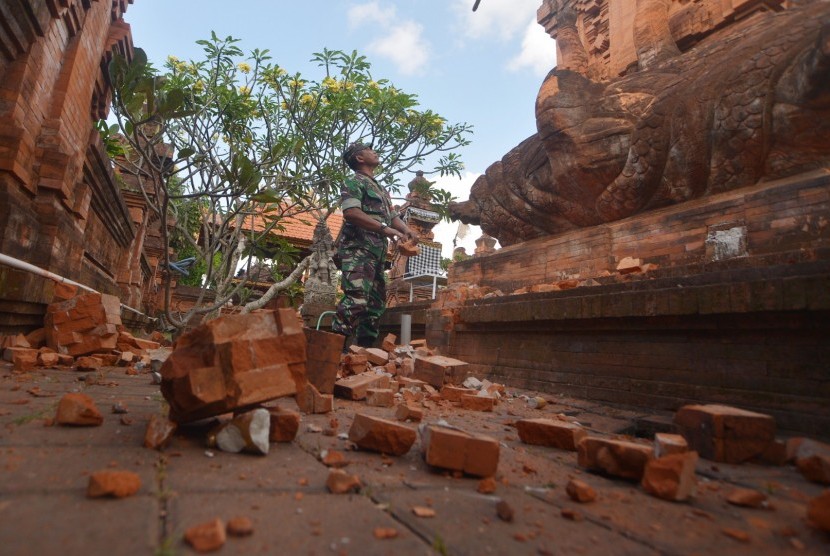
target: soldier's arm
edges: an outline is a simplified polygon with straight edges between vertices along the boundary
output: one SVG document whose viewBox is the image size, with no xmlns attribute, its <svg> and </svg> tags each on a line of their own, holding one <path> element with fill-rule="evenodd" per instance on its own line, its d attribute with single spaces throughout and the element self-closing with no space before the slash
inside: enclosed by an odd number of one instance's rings
<svg viewBox="0 0 830 556">
<path fill-rule="evenodd" d="M 401 235 L 404 237 L 405 241 L 413 241 L 417 244 L 419 238 L 415 232 L 410 229 L 400 217 L 396 215 L 391 222 L 391 227 Z"/>
<path fill-rule="evenodd" d="M 393 238 L 400 234 L 398 230 L 394 228 L 381 223 L 369 216 L 361 209 L 357 207 L 351 207 L 343 210 L 344 219 L 348 222 L 358 227 L 368 231 L 379 233 L 388 237 Z"/>
</svg>

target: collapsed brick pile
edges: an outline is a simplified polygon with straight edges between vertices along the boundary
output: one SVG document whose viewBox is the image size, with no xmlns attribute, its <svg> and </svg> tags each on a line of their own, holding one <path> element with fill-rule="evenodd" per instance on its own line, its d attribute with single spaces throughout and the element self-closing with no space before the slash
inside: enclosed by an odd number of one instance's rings
<svg viewBox="0 0 830 556">
<path fill-rule="evenodd" d="M 15 371 L 22 372 L 38 367 L 63 367 L 82 371 L 93 370 L 103 366 L 117 366 L 128 367 L 137 375 L 137 367 L 150 369 L 151 359 L 149 352 L 169 344 L 159 332 L 153 333 L 151 340 L 136 337 L 123 327 L 120 317 L 120 303 L 118 298 L 111 295 L 95 293 L 85 293 L 77 295 L 75 290 L 63 287 L 60 291 L 63 297 L 48 306 L 43 327 L 24 335 L 0 337 L 0 346 L 4 359 L 12 364 Z"/>
</svg>

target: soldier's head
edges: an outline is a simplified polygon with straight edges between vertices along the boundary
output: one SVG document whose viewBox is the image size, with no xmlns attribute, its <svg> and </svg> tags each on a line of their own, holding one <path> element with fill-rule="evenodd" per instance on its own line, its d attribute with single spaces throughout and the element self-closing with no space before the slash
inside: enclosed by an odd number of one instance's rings
<svg viewBox="0 0 830 556">
<path fill-rule="evenodd" d="M 378 165 L 379 160 L 377 155 L 370 146 L 361 142 L 356 142 L 349 145 L 343 152 L 343 159 L 348 166 L 353 170 L 357 170 L 363 166 L 369 166 L 372 170 Z"/>
</svg>

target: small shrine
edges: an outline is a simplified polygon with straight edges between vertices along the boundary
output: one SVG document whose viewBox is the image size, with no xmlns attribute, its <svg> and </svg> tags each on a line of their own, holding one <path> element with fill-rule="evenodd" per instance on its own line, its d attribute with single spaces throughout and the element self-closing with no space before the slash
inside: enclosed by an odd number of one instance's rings
<svg viewBox="0 0 830 556">
<path fill-rule="evenodd" d="M 415 178 L 408 184 L 409 192 L 400 211 L 402 218 L 411 229 L 419 235 L 419 254 L 411 257 L 403 256 L 393 247 L 391 258 L 392 265 L 387 297 L 390 305 L 395 305 L 399 303 L 434 299 L 439 287 L 446 284 L 446 271 L 441 267 L 442 255 L 442 243 L 434 241 L 433 227 L 442 219 L 430 200 L 429 190 L 432 184 L 424 176 L 423 171 L 418 171 Z"/>
</svg>

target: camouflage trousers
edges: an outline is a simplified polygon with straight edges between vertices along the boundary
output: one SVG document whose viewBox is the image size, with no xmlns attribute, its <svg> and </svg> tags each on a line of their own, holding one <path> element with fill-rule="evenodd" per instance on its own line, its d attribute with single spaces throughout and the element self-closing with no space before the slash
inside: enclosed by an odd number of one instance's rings
<svg viewBox="0 0 830 556">
<path fill-rule="evenodd" d="M 343 335 L 355 337 L 361 345 L 371 344 L 379 335 L 378 322 L 385 309 L 386 287 L 384 273 L 386 241 L 369 241 L 349 243 L 340 248 L 342 274 L 341 285 L 343 295 L 336 307 L 336 316 L 332 324 L 332 330 Z"/>
</svg>

